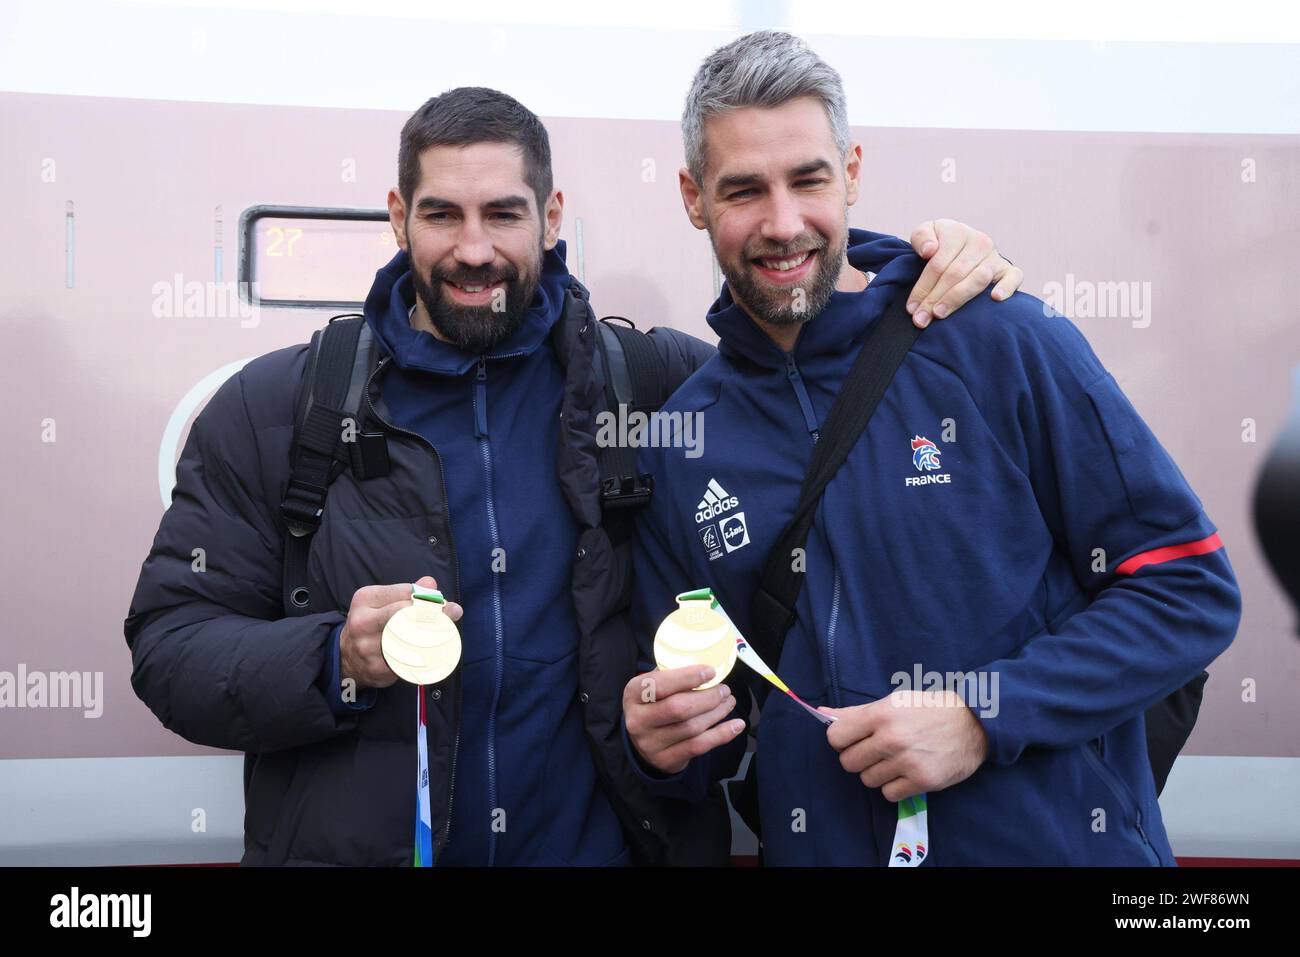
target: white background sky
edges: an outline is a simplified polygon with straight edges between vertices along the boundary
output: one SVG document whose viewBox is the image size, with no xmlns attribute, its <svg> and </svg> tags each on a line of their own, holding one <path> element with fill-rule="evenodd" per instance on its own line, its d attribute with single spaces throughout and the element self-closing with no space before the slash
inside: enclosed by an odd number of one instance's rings
<svg viewBox="0 0 1300 957">
<path fill-rule="evenodd" d="M 690 76 L 709 50 L 748 30 L 774 26 L 799 34 L 843 74 L 853 123 L 883 126 L 1261 133 L 1300 133 L 1300 4 L 1256 1 L 1048 2 L 955 0 L 823 2 L 772 0 L 656 0 L 640 3 L 491 0 L 455 4 L 410 0 L 175 0 L 19 0 L 0 8 L 0 90 L 160 99 L 412 110 L 429 96 L 456 85 L 485 84 L 513 93 L 542 115 L 676 120 Z"/>
</svg>

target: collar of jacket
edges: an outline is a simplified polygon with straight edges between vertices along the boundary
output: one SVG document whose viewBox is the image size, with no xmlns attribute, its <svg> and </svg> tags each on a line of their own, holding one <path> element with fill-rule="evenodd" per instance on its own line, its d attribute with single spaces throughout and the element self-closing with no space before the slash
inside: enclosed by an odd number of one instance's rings
<svg viewBox="0 0 1300 957">
<path fill-rule="evenodd" d="M 604 390 L 605 377 L 596 344 L 597 320 L 589 302 L 589 293 L 579 280 L 565 272 L 566 281 L 556 318 L 548 328 L 551 347 L 564 372 L 564 392 L 558 424 L 557 470 L 565 499 L 577 521 L 586 530 L 601 525 L 600 472 L 596 416 L 605 409 Z M 379 417 L 386 423 L 391 423 L 392 413 L 382 394 L 382 377 L 395 364 L 401 366 L 386 341 L 377 335 L 380 358 L 368 381 L 368 394 Z M 436 342 L 428 333 L 416 333 Z M 400 280 L 392 280 L 393 289 Z M 557 246 L 563 256 L 562 243 Z"/>
<path fill-rule="evenodd" d="M 544 343 L 563 311 L 565 292 L 571 278 L 565 263 L 565 243 L 561 240 L 543 255 L 542 272 L 534 298 L 519 328 L 489 354 L 481 357 L 439 340 L 430 333 L 411 327 L 409 311 L 416 301 L 408 254 L 403 250 L 378 271 L 364 307 L 364 316 L 383 348 L 399 368 L 452 376 L 466 375 L 481 358 L 493 359 L 529 356 Z"/>
<path fill-rule="evenodd" d="M 847 259 L 854 268 L 873 271 L 877 274 L 866 291 L 856 293 L 834 291 L 822 311 L 802 326 L 793 351 L 796 363 L 825 354 L 843 353 L 848 345 L 861 337 L 872 321 L 881 315 L 891 299 L 915 282 L 925 263 L 913 253 L 909 245 L 895 237 L 857 229 L 849 229 Z M 762 367 L 785 369 L 787 356 L 732 298 L 726 284 L 706 316 L 708 323 L 720 337 L 719 351 L 731 358 L 742 357 Z"/>
</svg>

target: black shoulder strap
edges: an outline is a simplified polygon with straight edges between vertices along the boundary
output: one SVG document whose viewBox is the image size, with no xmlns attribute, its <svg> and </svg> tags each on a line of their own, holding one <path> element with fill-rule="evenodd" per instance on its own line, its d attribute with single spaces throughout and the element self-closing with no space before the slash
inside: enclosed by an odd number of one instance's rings
<svg viewBox="0 0 1300 957">
<path fill-rule="evenodd" d="M 615 417 L 615 423 L 626 422 L 632 412 L 652 413 L 661 407 L 669 392 L 666 386 L 667 373 L 661 358 L 647 336 L 622 317 L 606 317 L 598 323 L 598 348 L 602 356 L 605 378 L 606 407 Z M 613 510 L 644 505 L 648 502 L 653 489 L 653 476 L 638 473 L 636 466 L 636 449 L 618 442 L 600 448 L 598 454 L 601 477 L 602 509 Z"/>
<path fill-rule="evenodd" d="M 796 616 L 794 610 L 803 580 L 802 566 L 795 561 L 795 550 L 804 548 L 821 495 L 858 440 L 919 332 L 905 309 L 905 294 L 895 297 L 867 337 L 823 425 L 804 480 L 795 513 L 768 556 L 761 581 L 752 599 L 748 639 L 762 659 L 778 667 L 783 641 Z"/>
<path fill-rule="evenodd" d="M 377 355 L 370 327 L 361 316 L 338 316 L 313 335 L 303 384 L 298 397 L 289 483 L 280 509 L 287 528 L 284 557 L 283 602 L 286 615 L 304 614 L 309 604 L 307 562 L 311 539 L 320 524 L 329 484 L 347 467 L 363 478 L 366 461 L 386 460 L 386 455 L 377 456 L 374 449 L 364 448 L 363 390 Z"/>
</svg>

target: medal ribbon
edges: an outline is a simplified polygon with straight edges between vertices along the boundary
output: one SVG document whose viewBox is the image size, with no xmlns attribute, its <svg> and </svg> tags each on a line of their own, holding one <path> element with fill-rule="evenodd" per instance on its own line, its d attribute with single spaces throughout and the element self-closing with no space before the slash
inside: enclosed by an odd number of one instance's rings
<svg viewBox="0 0 1300 957">
<path fill-rule="evenodd" d="M 927 855 L 929 847 L 927 801 L 925 793 L 902 799 L 898 804 L 898 819 L 894 839 L 893 852 L 888 867 L 918 867 Z"/>
<path fill-rule="evenodd" d="M 819 722 L 828 726 L 834 722 L 835 718 L 820 712 L 805 702 L 789 688 L 747 643 L 709 588 L 679 594 L 676 599 L 679 603 L 690 601 L 706 601 L 710 603 L 710 608 L 717 612 L 726 622 L 733 634 L 737 645 L 737 657 L 750 668 L 788 696 Z"/>
<path fill-rule="evenodd" d="M 417 689 L 417 812 L 413 858 L 413 865 L 417 867 L 432 867 L 433 861 L 427 741 L 427 727 L 425 686 L 418 684 Z M 422 600 L 444 605 L 445 600 L 439 591 L 421 586 L 412 585 L 412 600 Z"/>
<path fill-rule="evenodd" d="M 898 817 L 889 867 L 918 867 L 929 852 L 927 800 L 924 793 L 898 801 Z M 750 668 L 788 696 L 818 721 L 828 726 L 837 719 L 821 712 L 806 703 L 790 689 L 747 643 L 709 588 L 704 588 L 680 594 L 676 598 L 677 602 L 694 601 L 708 601 L 713 609 L 725 620 L 735 636 L 738 658 Z"/>
</svg>

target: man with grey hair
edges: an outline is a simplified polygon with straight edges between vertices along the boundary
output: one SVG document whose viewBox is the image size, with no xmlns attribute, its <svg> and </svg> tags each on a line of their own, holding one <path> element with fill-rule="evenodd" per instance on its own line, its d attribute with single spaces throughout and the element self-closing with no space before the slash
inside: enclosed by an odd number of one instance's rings
<svg viewBox="0 0 1300 957">
<path fill-rule="evenodd" d="M 872 419 L 820 495 L 804 545 L 773 559 L 803 574 L 793 623 L 767 664 L 817 708 L 817 719 L 784 694 L 764 701 L 757 736 L 757 794 L 765 859 L 776 864 L 1036 864 L 1169 865 L 1175 861 L 1159 814 L 1142 713 L 1190 680 L 1231 643 L 1241 602 L 1221 541 L 1185 480 L 1072 324 L 1019 292 L 998 306 L 983 294 L 964 307 L 961 319 L 922 331 L 905 352 Z M 717 354 L 670 397 L 666 411 L 706 416 L 710 439 L 704 456 L 666 464 L 666 450 L 642 449 L 640 469 L 658 477 L 653 502 L 638 523 L 633 614 L 646 665 L 652 660 L 650 637 L 680 592 L 709 586 L 744 636 L 768 625 L 751 599 L 798 502 L 815 443 L 860 351 L 908 294 L 923 264 L 902 241 L 847 227 L 847 213 L 861 193 L 862 146 L 850 138 L 838 74 L 792 35 L 765 31 L 740 38 L 708 56 L 692 83 L 683 118 L 687 165 L 678 178 L 691 224 L 708 232 L 727 284 L 707 316 L 721 340 Z M 624 727 L 640 773 L 661 793 L 691 798 L 736 771 L 747 713 L 725 709 L 726 685 L 693 691 L 715 675 L 696 666 L 631 678 L 624 690 Z"/>
<path fill-rule="evenodd" d="M 681 122 L 686 162 L 682 185 L 703 183 L 708 160 L 704 134 L 705 117 L 727 110 L 729 103 L 742 103 L 755 107 L 775 107 L 800 97 L 814 97 L 822 101 L 836 153 L 846 156 L 852 144 L 844 92 L 839 75 L 798 37 L 775 31 L 759 31 L 721 49 L 703 63 L 692 84 Z M 996 279 L 991 298 L 1003 300 L 1018 288 L 1023 274 L 1012 270 L 999 274 L 997 261 L 988 257 L 991 246 L 988 237 L 972 232 L 963 243 L 930 258 L 910 296 L 908 306 L 919 327 L 927 326 L 932 315 L 942 318 L 951 313 L 954 300 L 964 302 L 979 294 Z M 744 303 L 771 296 L 745 270 L 723 270 L 732 289 Z M 812 303 L 824 303 L 837 278 L 828 258 L 817 262 Z M 920 228 L 912 236 L 913 247 L 924 255 Z M 774 294 L 788 307 L 791 298 L 782 290 Z M 740 186 L 739 180 L 717 184 L 723 188 Z"/>
</svg>

